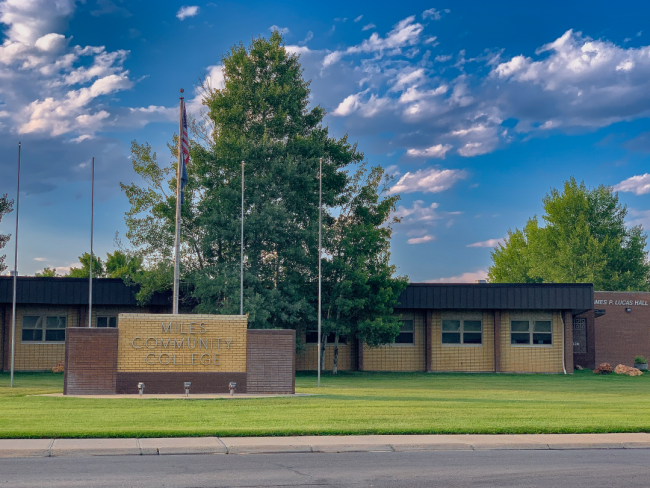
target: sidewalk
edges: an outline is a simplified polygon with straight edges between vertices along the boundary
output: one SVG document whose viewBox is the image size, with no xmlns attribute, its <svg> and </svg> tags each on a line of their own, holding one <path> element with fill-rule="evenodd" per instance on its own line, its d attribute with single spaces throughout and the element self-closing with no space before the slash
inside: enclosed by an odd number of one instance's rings
<svg viewBox="0 0 650 488">
<path fill-rule="evenodd" d="M 261 437 L 242 437 L 220 438 L 214 437 L 119 439 L 0 439 L 0 458 L 18 457 L 85 456 L 118 455 L 219 454 L 317 453 L 360 452 L 448 451 L 453 450 L 523 450 L 604 449 L 627 449 L 650 448 L 650 433 L 624 433 L 620 434 L 540 434 L 518 435 L 389 435 L 341 436 Z"/>
</svg>

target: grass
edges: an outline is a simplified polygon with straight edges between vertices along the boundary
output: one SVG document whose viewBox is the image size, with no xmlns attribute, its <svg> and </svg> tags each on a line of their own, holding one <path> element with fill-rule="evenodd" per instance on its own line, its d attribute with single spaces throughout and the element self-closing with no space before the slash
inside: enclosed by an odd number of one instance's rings
<svg viewBox="0 0 650 488">
<path fill-rule="evenodd" d="M 599 377 L 586 370 L 572 376 L 554 375 L 440 374 L 408 373 L 343 373 L 336 377 L 323 375 L 321 389 L 316 388 L 315 374 L 297 374 L 296 392 L 320 394 L 306 397 L 226 400 L 180 400 L 98 399 L 41 397 L 32 395 L 62 391 L 63 374 L 39 373 L 17 373 L 14 388 L 9 388 L 9 374 L 0 373 L 0 438 L 81 437 L 242 436 L 369 434 L 472 433 L 553 433 L 650 432 L 650 374 L 634 377 L 612 375 Z"/>
</svg>

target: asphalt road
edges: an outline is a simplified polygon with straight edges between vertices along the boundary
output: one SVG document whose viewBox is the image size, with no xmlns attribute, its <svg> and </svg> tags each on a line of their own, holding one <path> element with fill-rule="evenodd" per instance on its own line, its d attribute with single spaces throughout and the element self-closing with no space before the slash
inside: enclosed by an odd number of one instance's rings
<svg viewBox="0 0 650 488">
<path fill-rule="evenodd" d="M 647 487 L 650 476 L 650 449 L 602 450 L 530 451 L 383 452 L 367 453 L 315 454 L 125 456 L 0 459 L 0 486 L 23 487 L 178 487 L 204 488 L 231 487 L 505 487 L 569 487 L 573 488 L 622 487 L 626 488 Z"/>
</svg>

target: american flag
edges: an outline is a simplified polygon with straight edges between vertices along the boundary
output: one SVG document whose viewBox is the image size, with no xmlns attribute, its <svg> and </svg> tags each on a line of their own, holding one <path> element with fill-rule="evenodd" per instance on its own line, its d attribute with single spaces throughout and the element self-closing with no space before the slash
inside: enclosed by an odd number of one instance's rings
<svg viewBox="0 0 650 488">
<path fill-rule="evenodd" d="M 187 174 L 186 165 L 189 158 L 189 142 L 187 126 L 187 120 L 185 106 L 183 101 L 182 108 L 182 131 L 180 143 L 181 149 L 181 191 L 180 198 L 181 206 L 184 202 L 184 190 L 189 180 Z"/>
</svg>

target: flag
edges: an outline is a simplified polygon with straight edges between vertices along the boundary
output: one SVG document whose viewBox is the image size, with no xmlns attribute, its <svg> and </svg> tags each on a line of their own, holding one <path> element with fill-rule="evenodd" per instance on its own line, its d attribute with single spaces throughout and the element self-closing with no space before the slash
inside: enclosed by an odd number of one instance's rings
<svg viewBox="0 0 650 488">
<path fill-rule="evenodd" d="M 186 112 L 184 102 L 182 105 L 182 132 L 180 140 L 181 154 L 181 183 L 180 200 L 181 206 L 184 202 L 184 190 L 189 180 L 187 174 L 186 165 L 189 158 L 189 143 Z"/>
</svg>

